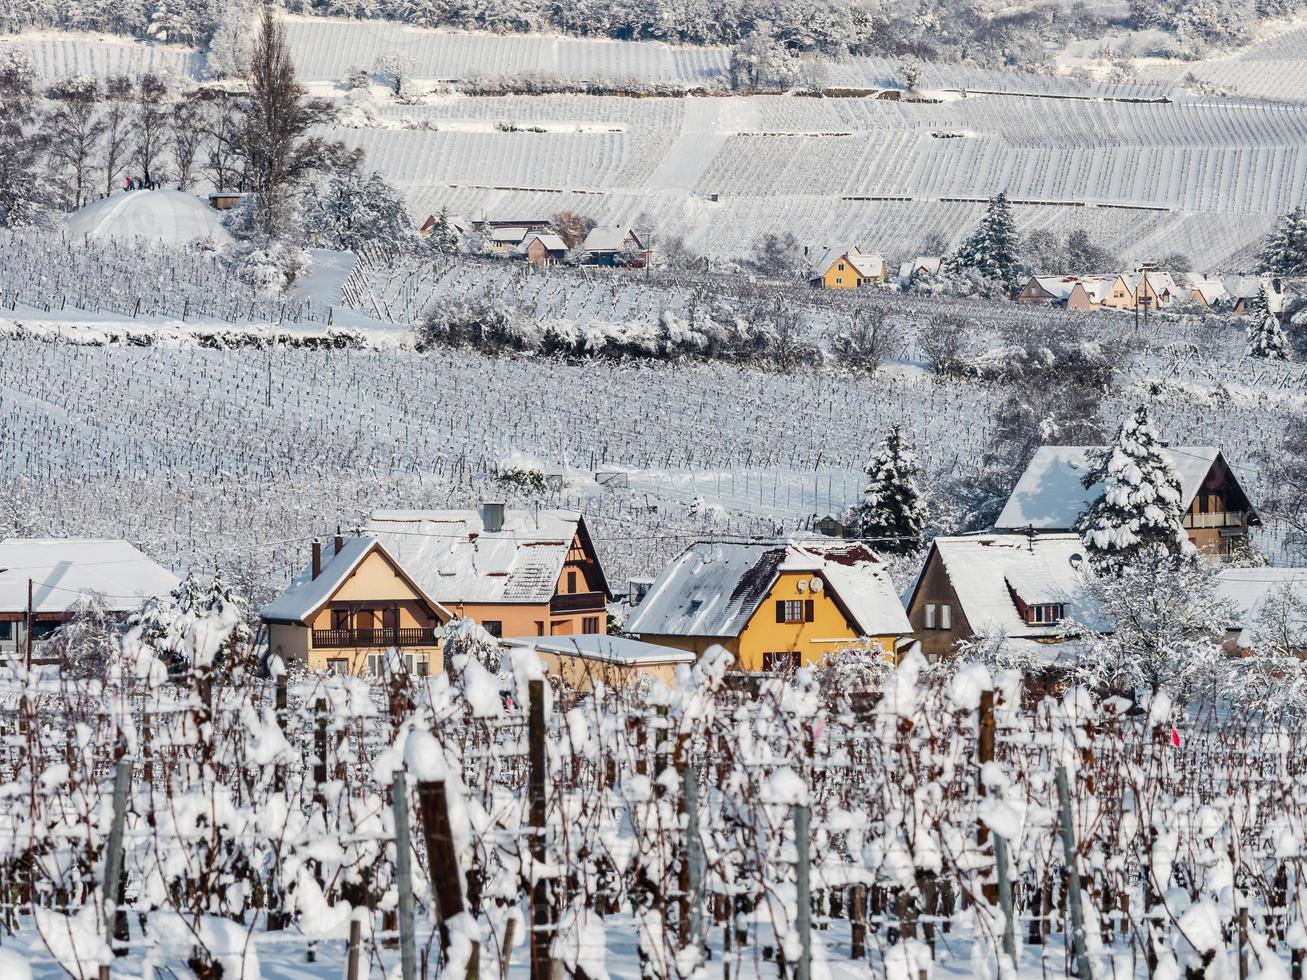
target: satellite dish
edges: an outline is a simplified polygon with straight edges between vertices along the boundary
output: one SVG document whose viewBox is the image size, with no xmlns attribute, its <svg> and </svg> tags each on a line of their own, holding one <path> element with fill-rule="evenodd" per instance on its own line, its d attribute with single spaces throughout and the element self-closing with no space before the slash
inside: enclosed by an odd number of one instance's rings
<svg viewBox="0 0 1307 980">
<path fill-rule="evenodd" d="M 807 591 L 808 583 L 804 580 L 799 580 L 797 583 L 797 589 L 799 593 L 803 593 Z"/>
<path fill-rule="evenodd" d="M 1073 568 L 1078 569 L 1083 561 L 1083 556 L 1079 553 L 1074 553 L 1070 556 L 1069 561 Z"/>
<path fill-rule="evenodd" d="M 810 583 L 811 590 L 815 593 L 820 593 L 823 589 L 823 583 L 821 579 L 817 577 L 813 577 Z"/>
</svg>

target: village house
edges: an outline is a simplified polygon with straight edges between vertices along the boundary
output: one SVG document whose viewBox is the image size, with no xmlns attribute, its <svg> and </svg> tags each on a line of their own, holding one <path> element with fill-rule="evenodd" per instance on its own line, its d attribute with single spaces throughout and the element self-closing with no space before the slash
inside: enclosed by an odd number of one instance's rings
<svg viewBox="0 0 1307 980">
<path fill-rule="evenodd" d="M 1247 544 L 1250 527 L 1262 523 L 1220 450 L 1209 446 L 1175 446 L 1163 450 L 1180 478 L 1183 492 L 1184 526 L 1196 549 L 1215 561 L 1223 561 L 1241 552 Z M 1080 481 L 1089 468 L 1085 447 L 1045 446 L 1038 449 L 1018 481 L 995 525 L 995 531 L 1026 531 L 1043 534 L 1070 531 L 1102 490 L 1098 484 L 1086 490 Z"/>
<path fill-rule="evenodd" d="M 523 217 L 491 218 L 483 216 L 470 222 L 470 230 L 488 235 L 492 230 L 506 228 L 521 228 L 527 231 L 539 231 L 548 230 L 552 225 L 552 218 L 544 217 Z"/>
<path fill-rule="evenodd" d="M 562 636 L 607 633 L 607 603 L 612 594 L 583 517 L 577 511 L 505 508 L 503 504 L 487 503 L 478 510 L 441 510 L 379 511 L 373 515 L 364 531 L 381 542 L 426 593 L 454 616 L 473 619 L 496 637 Z"/>
<path fill-rule="evenodd" d="M 1268 311 L 1278 316 L 1283 311 L 1285 298 L 1282 280 L 1266 276 L 1232 275 L 1223 277 L 1222 281 L 1226 289 L 1229 312 L 1235 315 L 1243 315 L 1247 313 L 1252 302 L 1259 293 L 1265 293 Z"/>
<path fill-rule="evenodd" d="M 485 237 L 486 247 L 494 254 L 502 256 L 510 255 L 522 247 L 529 232 L 528 228 L 517 226 L 489 228 Z"/>
<path fill-rule="evenodd" d="M 1255 654 L 1288 653 L 1307 658 L 1307 568 L 1265 566 L 1249 568 L 1222 568 L 1218 577 L 1219 596 L 1234 615 L 1223 648 L 1232 655 L 1243 656 Z M 1290 598 L 1289 604 L 1277 603 L 1284 595 Z"/>
<path fill-rule="evenodd" d="M 1087 587 L 1088 569 L 1079 535 L 986 534 L 935 538 L 906 602 L 908 618 L 924 654 L 930 662 L 951 655 L 958 643 L 978 637 L 1003 639 L 1012 649 L 1021 644 L 1051 665 L 1059 656 L 1056 647 L 1074 636 L 1078 625 L 1101 629 L 1105 625 Z"/>
<path fill-rule="evenodd" d="M 1023 287 L 1016 298 L 1016 302 L 1023 305 L 1062 306 L 1066 305 L 1072 291 L 1079 282 L 1076 276 L 1033 276 Z"/>
<path fill-rule="evenodd" d="M 1181 273 L 1178 280 L 1181 287 L 1188 290 L 1188 299 L 1206 309 L 1217 309 L 1226 302 L 1228 295 L 1223 281 L 1219 277 L 1207 276 L 1192 273 Z"/>
<path fill-rule="evenodd" d="M 943 258 L 939 256 L 916 256 L 912 260 L 901 263 L 899 267 L 896 279 L 897 285 L 902 289 L 907 289 L 916 281 L 933 278 L 939 275 L 943 265 Z"/>
<path fill-rule="evenodd" d="M 626 624 L 626 631 L 644 641 L 702 656 L 709 647 L 720 645 L 734 656 L 737 669 L 748 671 L 777 671 L 818 664 L 833 653 L 866 644 L 893 660 L 911 629 L 883 562 L 866 544 L 813 538 L 783 543 L 702 541 L 695 543 L 664 568 Z"/>
<path fill-rule="evenodd" d="M 597 226 L 588 233 L 581 246 L 588 262 L 595 265 L 614 266 L 624 265 L 629 267 L 644 268 L 651 259 L 651 250 L 647 249 L 633 230 L 623 226 Z"/>
<path fill-rule="evenodd" d="M 298 661 L 314 671 L 347 674 L 382 673 L 387 651 L 397 650 L 408 670 L 419 675 L 441 671 L 440 629 L 452 615 L 429 596 L 379 540 L 372 536 L 336 537 L 324 556 L 321 542 L 313 541 L 311 563 L 288 588 L 259 612 L 267 630 L 269 651 L 287 661 Z"/>
<path fill-rule="evenodd" d="M 1128 288 L 1120 276 L 1088 276 L 1079 277 L 1067 297 L 1066 306 L 1068 310 L 1082 312 L 1097 311 L 1107 304 L 1108 299 L 1115 291 L 1120 299 L 1126 299 L 1128 295 Z"/>
<path fill-rule="evenodd" d="M 1171 305 L 1180 293 L 1180 289 L 1168 273 L 1150 270 L 1130 274 L 1122 277 L 1128 285 L 1134 298 L 1131 309 L 1137 308 L 1146 311 L 1150 310 L 1155 311 Z"/>
<path fill-rule="evenodd" d="M 609 688 L 625 688 L 653 678 L 670 687 L 674 685 L 678 666 L 695 662 L 695 655 L 691 652 L 629 638 L 601 634 L 509 639 L 503 641 L 505 647 L 533 650 L 541 660 L 548 676 L 558 678 L 567 688 L 578 691 L 590 691 L 598 682 Z"/>
<path fill-rule="evenodd" d="M 538 232 L 528 232 L 515 252 L 533 266 L 542 267 L 557 265 L 566 257 L 567 247 L 562 238 L 555 234 Z"/>
<path fill-rule="evenodd" d="M 25 656 L 30 636 L 33 659 L 42 660 L 49 640 L 62 624 L 69 622 L 83 597 L 93 593 L 111 617 L 121 621 L 140 609 L 146 599 L 171 593 L 179 583 L 178 577 L 125 541 L 109 539 L 10 539 L 0 541 L 0 657 Z"/>
<path fill-rule="evenodd" d="M 832 249 L 825 251 L 811 266 L 809 284 L 815 288 L 837 289 L 856 288 L 883 282 L 888 278 L 883 256 L 876 254 L 864 254 L 854 247 L 846 250 Z"/>
<path fill-rule="evenodd" d="M 1111 274 L 1102 278 L 1110 283 L 1106 289 L 1099 288 L 1098 293 L 1101 297 L 1100 306 L 1110 309 L 1123 310 L 1134 310 L 1136 305 L 1136 298 L 1134 287 L 1126 276 L 1119 274 Z"/>
<path fill-rule="evenodd" d="M 452 230 L 459 234 L 469 234 L 473 229 L 473 224 L 461 215 L 447 213 L 444 220 Z M 424 238 L 429 236 L 439 222 L 440 218 L 439 214 L 428 214 L 419 228 L 419 235 Z"/>
</svg>

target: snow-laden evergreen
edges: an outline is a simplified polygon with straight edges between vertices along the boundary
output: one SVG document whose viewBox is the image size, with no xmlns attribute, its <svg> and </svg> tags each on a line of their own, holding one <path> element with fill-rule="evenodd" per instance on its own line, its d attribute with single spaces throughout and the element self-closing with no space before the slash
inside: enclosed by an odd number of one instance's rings
<svg viewBox="0 0 1307 980">
<path fill-rule="evenodd" d="M 351 166 L 334 171 L 319 193 L 310 194 L 306 205 L 305 226 L 310 241 L 322 247 L 358 252 L 367 244 L 379 244 L 395 248 L 410 245 L 414 239 L 413 227 L 406 208 L 394 189 L 377 172 L 366 172 L 361 167 Z"/>
<path fill-rule="evenodd" d="M 907 553 L 920 549 L 926 518 L 926 506 L 919 484 L 921 469 L 917 456 L 904 445 L 900 427 L 894 424 L 866 464 L 864 471 L 868 478 L 863 501 L 857 512 L 857 526 L 860 535 L 873 541 L 877 550 L 894 553 Z"/>
<path fill-rule="evenodd" d="M 1307 207 L 1300 205 L 1281 217 L 1266 241 L 1262 258 L 1263 271 L 1285 276 L 1299 276 L 1307 274 Z"/>
<path fill-rule="evenodd" d="M 1290 360 L 1292 348 L 1285 330 L 1277 317 L 1270 313 L 1250 319 L 1246 329 L 1247 351 L 1248 356 L 1277 360 Z"/>
<path fill-rule="evenodd" d="M 1086 489 L 1101 485 L 1103 489 L 1077 523 L 1076 530 L 1080 532 L 1091 561 L 1103 570 L 1116 570 L 1142 555 L 1158 551 L 1181 552 L 1191 548 L 1182 523 L 1184 513 L 1182 484 L 1174 467 L 1164 453 L 1146 406 L 1140 405 L 1124 423 L 1112 445 L 1089 450 L 1090 470 L 1081 478 Z"/>
<path fill-rule="evenodd" d="M 999 194 L 990 201 L 985 215 L 973 235 L 963 243 L 950 264 L 955 271 L 974 270 L 986 279 L 997 280 L 1010 290 L 1016 288 L 1019 272 L 1019 237 L 1005 192 Z"/>
</svg>

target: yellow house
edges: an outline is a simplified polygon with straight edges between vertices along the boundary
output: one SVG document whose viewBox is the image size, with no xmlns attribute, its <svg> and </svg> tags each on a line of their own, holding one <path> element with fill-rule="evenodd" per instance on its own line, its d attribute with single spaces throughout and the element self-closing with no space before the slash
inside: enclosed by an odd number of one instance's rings
<svg viewBox="0 0 1307 980">
<path fill-rule="evenodd" d="M 913 632 L 881 559 L 864 543 L 805 540 L 780 543 L 698 541 L 662 571 L 626 625 L 626 631 L 649 643 L 689 651 L 700 657 L 711 645 L 721 645 L 734 655 L 738 670 L 771 671 L 818 664 L 830 655 L 867 641 L 891 658 L 901 638 Z"/>
<path fill-rule="evenodd" d="M 455 616 L 474 620 L 496 637 L 592 635 L 607 633 L 607 602 L 611 595 L 600 560 L 580 512 L 542 509 L 508 509 L 498 503 L 486 503 L 476 510 L 395 510 L 374 512 L 364 532 L 384 544 L 424 592 Z"/>
<path fill-rule="evenodd" d="M 825 252 L 813 265 L 809 282 L 813 287 L 830 289 L 855 288 L 885 281 L 887 277 L 886 267 L 883 257 L 878 254 L 863 254 L 856 247 L 846 250 L 832 249 Z"/>
<path fill-rule="evenodd" d="M 310 670 L 354 674 L 379 673 L 388 650 L 398 650 L 409 670 L 421 675 L 442 671 L 439 628 L 451 618 L 450 613 L 429 597 L 379 541 L 372 537 L 338 537 L 325 557 L 320 544 L 314 541 L 311 564 L 290 587 L 260 612 L 268 633 L 270 653 L 306 664 Z"/>
</svg>

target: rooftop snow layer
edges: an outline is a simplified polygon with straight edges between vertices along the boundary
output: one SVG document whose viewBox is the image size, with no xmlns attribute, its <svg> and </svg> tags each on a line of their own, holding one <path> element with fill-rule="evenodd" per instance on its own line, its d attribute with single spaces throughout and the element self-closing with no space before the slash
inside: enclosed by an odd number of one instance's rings
<svg viewBox="0 0 1307 980">
<path fill-rule="evenodd" d="M 1090 447 L 1045 446 L 1038 449 L 1022 475 L 995 524 L 995 530 L 1014 530 L 1032 527 L 1038 530 L 1070 530 L 1100 492 L 1099 484 L 1086 489 L 1080 481 L 1089 468 L 1086 452 Z M 1163 451 L 1178 473 L 1183 489 L 1182 507 L 1189 506 L 1220 452 L 1217 447 L 1190 446 L 1168 448 Z"/>
<path fill-rule="evenodd" d="M 68 611 L 82 594 L 92 592 L 102 595 L 111 611 L 126 612 L 137 609 L 144 599 L 169 593 L 179 585 L 177 576 L 148 557 L 126 541 L 106 539 L 13 539 L 0 541 L 0 612 L 12 613 L 26 611 L 28 580 L 33 582 L 32 600 L 33 610 L 38 613 L 60 613 Z"/>
<path fill-rule="evenodd" d="M 1034 535 L 988 535 L 935 538 L 934 544 L 971 630 L 977 635 L 994 629 L 1009 637 L 1058 636 L 1065 627 L 1027 624 L 1018 611 L 1014 594 L 1027 604 L 1064 604 L 1066 619 L 1093 628 L 1105 628 L 1107 624 L 1087 588 L 1088 562 L 1072 563 L 1072 556 L 1085 553 L 1077 534 Z"/>
<path fill-rule="evenodd" d="M 221 215 L 196 196 L 185 192 L 169 190 L 119 192 L 88 205 L 64 218 L 64 227 L 70 237 L 110 238 L 127 240 L 140 238 L 175 244 L 211 239 L 219 245 L 227 245 L 234 241 L 222 223 Z"/>
<path fill-rule="evenodd" d="M 804 571 L 820 575 L 844 606 L 860 633 L 867 636 L 911 633 L 911 627 L 882 563 L 870 548 L 860 543 L 806 541 L 783 543 L 697 542 L 663 569 L 625 626 L 633 634 L 734 637 L 744 629 L 782 571 Z"/>
<path fill-rule="evenodd" d="M 1254 568 L 1224 568 L 1218 572 L 1218 588 L 1220 596 L 1231 608 L 1234 614 L 1232 629 L 1237 631 L 1236 643 L 1242 649 L 1257 649 L 1267 638 L 1269 623 L 1265 622 L 1267 599 L 1276 591 L 1286 585 L 1303 608 L 1307 610 L 1307 568 L 1258 567 Z M 1300 633 L 1307 630 L 1307 620 L 1291 615 L 1290 625 Z"/>
<path fill-rule="evenodd" d="M 553 595 L 571 545 L 581 526 L 581 516 L 577 511 L 551 510 L 532 511 L 505 509 L 502 530 L 488 532 L 478 510 L 376 511 L 365 530 L 385 546 L 412 578 L 433 599 L 442 603 L 546 603 Z"/>
<path fill-rule="evenodd" d="M 586 659 L 627 666 L 657 663 L 692 663 L 696 659 L 693 653 L 628 638 L 597 634 L 581 634 L 572 636 L 532 637 L 505 641 L 507 645 L 522 647 L 561 656 L 578 656 Z"/>
</svg>

